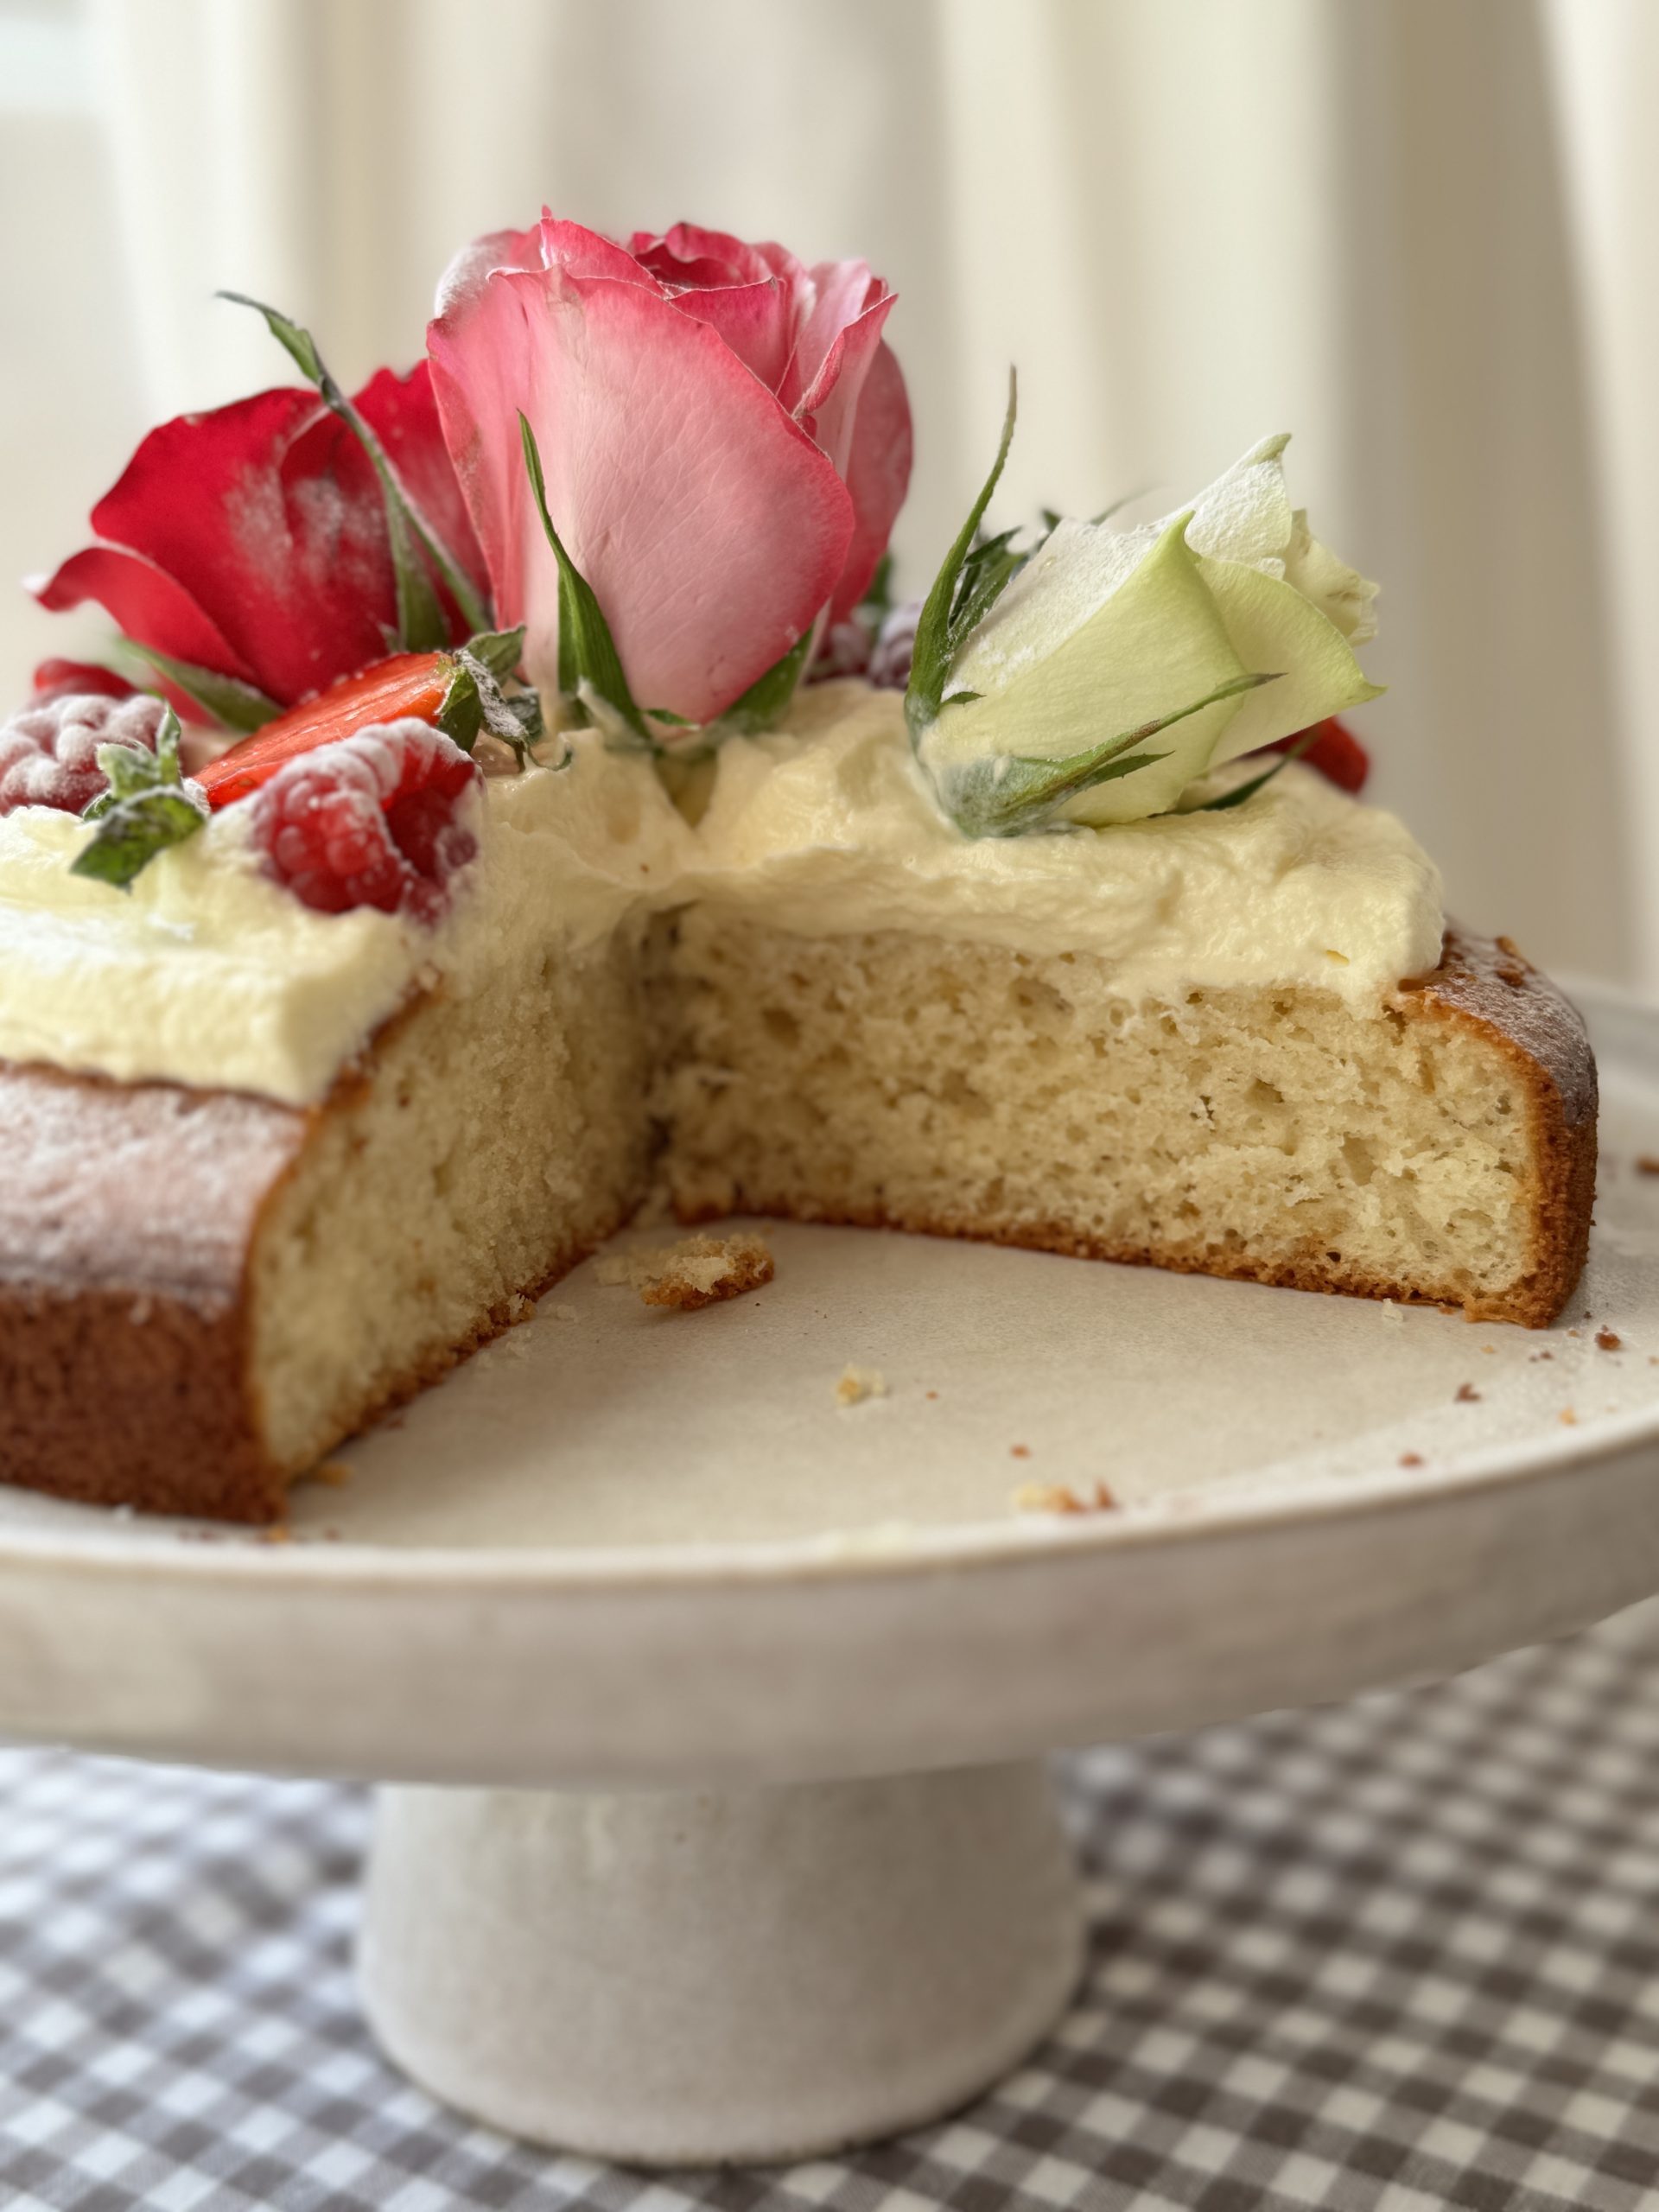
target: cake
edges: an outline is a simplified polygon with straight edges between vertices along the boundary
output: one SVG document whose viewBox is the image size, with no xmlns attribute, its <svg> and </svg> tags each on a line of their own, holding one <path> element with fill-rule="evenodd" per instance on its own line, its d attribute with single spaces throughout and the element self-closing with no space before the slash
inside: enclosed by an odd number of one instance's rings
<svg viewBox="0 0 1659 2212">
<path fill-rule="evenodd" d="M 1560 1311 L 1584 1262 L 1595 1163 L 1595 1071 L 1578 1016 L 1519 951 L 1447 923 L 1435 868 L 1400 822 L 1352 795 L 1358 748 L 1330 718 L 1370 695 L 1357 664 L 1371 589 L 1317 543 L 1282 490 L 1282 440 L 1268 441 L 1175 518 L 987 535 L 988 483 L 921 607 L 880 620 L 869 593 L 908 470 L 909 410 L 883 331 L 893 297 L 861 264 L 820 264 L 689 228 L 619 245 L 551 219 L 469 248 L 442 289 L 427 374 L 375 379 L 356 399 L 277 392 L 156 432 L 94 517 L 99 541 L 40 588 L 48 605 L 99 596 L 143 654 L 152 697 L 107 670 L 48 665 L 0 751 L 0 1478 L 86 1501 L 257 1522 L 280 1517 L 287 1484 L 513 1321 L 664 1187 L 688 1225 L 741 1213 L 880 1226 L 1404 1301 L 1541 1327 Z M 715 1244 L 664 1274 L 664 1304 L 694 1306 L 765 1279 Z M 323 543 L 295 483 L 310 468 L 343 503 Z M 197 524 L 154 490 L 182 453 Z"/>
</svg>

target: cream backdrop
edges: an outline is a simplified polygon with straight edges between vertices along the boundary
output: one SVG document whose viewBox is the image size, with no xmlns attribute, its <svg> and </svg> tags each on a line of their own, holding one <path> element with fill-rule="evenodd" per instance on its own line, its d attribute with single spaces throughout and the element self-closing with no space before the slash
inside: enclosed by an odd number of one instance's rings
<svg viewBox="0 0 1659 2212">
<path fill-rule="evenodd" d="M 1190 489 L 1267 430 L 1294 429 L 1293 480 L 1323 534 L 1386 585 L 1383 636 L 1367 658 L 1390 690 L 1361 722 L 1378 759 L 1376 793 L 1402 809 L 1444 860 L 1456 909 L 1554 962 L 1659 982 L 1659 719 L 1656 715 L 1659 392 L 1659 0 L 0 0 L 0 31 L 20 65 L 1 74 L 0 553 L 17 572 L 55 560 L 149 422 L 279 380 L 286 365 L 253 319 L 210 296 L 223 283 L 268 296 L 309 321 L 345 374 L 414 356 L 435 277 L 454 245 L 555 207 L 613 230 L 690 217 L 822 254 L 862 251 L 903 295 L 891 332 L 908 372 L 918 424 L 917 479 L 898 540 L 904 580 L 918 588 L 989 459 L 1008 359 L 1021 368 L 1023 414 L 1005 510 Z M 0 627 L 10 683 L 71 632 L 16 599 Z"/>
</svg>

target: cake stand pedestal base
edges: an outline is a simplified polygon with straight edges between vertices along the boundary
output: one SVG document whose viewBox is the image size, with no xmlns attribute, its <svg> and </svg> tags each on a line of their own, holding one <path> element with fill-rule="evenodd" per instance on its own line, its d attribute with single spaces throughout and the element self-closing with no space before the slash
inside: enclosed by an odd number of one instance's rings
<svg viewBox="0 0 1659 2212">
<path fill-rule="evenodd" d="M 1060 2017 L 1078 1978 L 1083 1928 L 1079 1888 L 1039 1762 L 893 1778 L 700 1793 L 607 1795 L 392 1788 L 381 1791 L 359 1961 L 363 1999 L 375 2033 L 395 2062 L 442 2101 L 511 2133 L 601 2158 L 652 2164 L 764 2162 L 828 2153 L 940 2117 L 1010 2070 Z"/>
</svg>

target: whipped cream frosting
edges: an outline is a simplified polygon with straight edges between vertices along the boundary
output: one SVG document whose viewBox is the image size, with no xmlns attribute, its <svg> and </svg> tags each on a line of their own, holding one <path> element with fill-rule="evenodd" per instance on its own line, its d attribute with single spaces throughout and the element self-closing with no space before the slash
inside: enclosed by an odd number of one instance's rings
<svg viewBox="0 0 1659 2212">
<path fill-rule="evenodd" d="M 847 680 L 808 688 L 779 733 L 722 747 L 703 818 L 689 828 L 642 758 L 607 753 L 593 732 L 579 735 L 569 768 L 490 780 L 472 801 L 480 856 L 457 880 L 451 916 L 435 930 L 373 910 L 321 916 L 262 875 L 241 808 L 226 809 L 200 836 L 159 856 L 127 894 L 71 874 L 68 864 L 88 833 L 73 816 L 25 807 L 0 820 L 0 1058 L 111 1076 L 247 1090 L 298 1106 L 317 1103 L 378 1026 L 421 986 L 467 990 L 508 943 L 597 941 L 631 912 L 702 899 L 803 933 L 833 934 L 900 928 L 1039 952 L 1089 951 L 1109 961 L 1125 995 L 1156 995 L 1197 984 L 1298 983 L 1330 988 L 1357 1009 L 1377 1007 L 1397 980 L 1437 963 L 1443 927 L 1439 874 L 1400 823 L 1293 766 L 1243 807 L 1006 839 L 969 840 L 941 815 L 911 756 L 899 696 Z"/>
<path fill-rule="evenodd" d="M 1311 771 L 1292 764 L 1249 802 L 1232 809 L 1166 815 L 1100 830 L 1070 827 L 1009 837 L 969 839 L 941 813 L 908 747 L 900 696 L 842 681 L 801 693 L 785 731 L 722 747 L 712 798 L 701 823 L 695 861 L 696 894 L 763 915 L 779 926 L 815 935 L 906 929 L 1041 953 L 1088 951 L 1109 961 L 1126 996 L 1168 993 L 1195 985 L 1298 983 L 1331 989 L 1356 1008 L 1376 1005 L 1399 979 L 1437 965 L 1444 926 L 1440 873 L 1395 816 L 1351 799 Z M 1260 772 L 1254 763 L 1223 773 L 1214 788 Z"/>
<path fill-rule="evenodd" d="M 0 1059 L 44 1063 L 126 1080 L 156 1079 L 251 1091 L 296 1106 L 318 1103 L 377 1027 L 423 985 L 467 989 L 502 944 L 533 942 L 578 946 L 606 936 L 639 903 L 668 896 L 684 874 L 685 825 L 643 761 L 609 755 L 594 737 L 582 736 L 569 768 L 488 782 L 467 804 L 480 852 L 458 878 L 451 915 L 436 929 L 367 907 L 335 916 L 315 912 L 265 875 L 248 841 L 246 808 L 226 808 L 198 836 L 158 856 L 126 893 L 72 874 L 68 865 L 89 834 L 76 817 L 38 807 L 0 817 Z"/>
</svg>

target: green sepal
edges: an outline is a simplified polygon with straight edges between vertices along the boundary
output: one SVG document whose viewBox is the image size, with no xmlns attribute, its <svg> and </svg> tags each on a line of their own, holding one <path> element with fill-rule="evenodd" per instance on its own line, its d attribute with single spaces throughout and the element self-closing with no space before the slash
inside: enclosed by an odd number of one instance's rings
<svg viewBox="0 0 1659 2212">
<path fill-rule="evenodd" d="M 179 760 L 180 722 L 169 706 L 158 731 L 155 754 L 123 746 L 100 746 L 95 757 L 109 786 L 84 809 L 82 817 L 97 824 L 92 838 L 71 863 L 71 873 L 126 891 L 156 855 L 198 834 L 208 819 L 207 806 L 186 789 Z"/>
<path fill-rule="evenodd" d="M 772 728 L 787 709 L 794 696 L 813 640 L 813 629 L 810 626 L 792 647 L 718 715 L 718 725 L 726 732 L 754 736 Z"/>
<path fill-rule="evenodd" d="M 311 333 L 270 307 L 240 293 L 225 290 L 218 296 L 255 309 L 327 404 L 351 429 L 369 459 L 381 488 L 396 584 L 398 649 L 411 651 L 441 650 L 448 643 L 449 629 L 436 589 L 416 547 L 423 547 L 452 595 L 463 620 L 474 633 L 488 631 L 490 612 L 465 570 L 402 485 L 381 442 L 326 367 Z"/>
<path fill-rule="evenodd" d="M 1294 744 L 1286 748 L 1270 766 L 1261 772 L 1217 797 L 1202 801 L 1185 811 L 1222 810 L 1240 806 L 1273 780 L 1290 763 L 1301 758 L 1319 734 L 1319 726 L 1315 725 L 1305 732 Z"/>
<path fill-rule="evenodd" d="M 905 709 L 913 745 L 940 711 L 951 661 L 968 632 L 960 618 L 959 591 L 966 570 L 969 578 L 967 598 L 985 600 L 975 619 L 981 619 L 1020 563 L 1008 553 L 1008 532 L 976 548 L 978 529 L 1006 465 L 1017 416 L 1017 376 L 1011 367 L 1007 404 L 1000 442 L 992 468 L 929 590 L 918 621 Z M 995 580 L 1000 564 L 1013 562 L 998 583 Z M 969 564 L 976 552 L 979 557 L 970 570 Z"/>
<path fill-rule="evenodd" d="M 594 593 L 575 567 L 558 536 L 548 507 L 543 474 L 535 434 L 522 410 L 518 415 L 525 465 L 543 529 L 556 560 L 559 576 L 558 685 L 563 696 L 578 696 L 585 683 L 645 745 L 653 742 L 645 718 L 632 698 L 607 624 Z"/>
<path fill-rule="evenodd" d="M 960 829 L 970 837 L 1010 836 L 1046 825 L 1066 802 L 1086 791 L 1127 776 L 1167 758 L 1166 753 L 1136 753 L 1133 749 L 1176 723 L 1274 678 L 1272 675 L 1248 674 L 1225 683 L 1198 700 L 1085 750 L 1061 759 L 1038 759 L 1007 754 L 988 755 L 953 767 L 941 780 L 940 801 Z"/>
<path fill-rule="evenodd" d="M 279 705 L 255 687 L 242 681 L 176 658 L 124 637 L 120 642 L 123 650 L 149 665 L 200 706 L 222 727 L 245 734 L 257 729 L 283 712 Z"/>
</svg>

